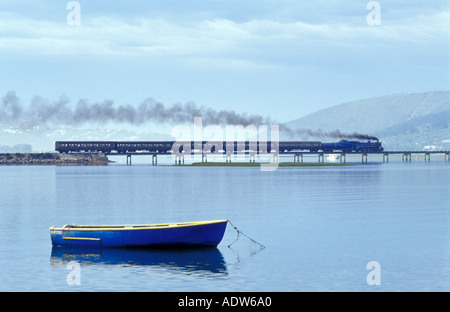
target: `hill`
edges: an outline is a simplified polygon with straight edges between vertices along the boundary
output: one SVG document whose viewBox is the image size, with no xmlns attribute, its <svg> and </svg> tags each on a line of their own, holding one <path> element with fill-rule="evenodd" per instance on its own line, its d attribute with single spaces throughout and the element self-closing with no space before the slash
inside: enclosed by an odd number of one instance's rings
<svg viewBox="0 0 450 312">
<path fill-rule="evenodd" d="M 437 92 L 397 94 L 382 96 L 344 103 L 319 111 L 284 124 L 292 129 L 307 129 L 327 131 L 337 130 L 349 133 L 358 132 L 377 136 L 381 139 L 385 148 L 391 150 L 399 148 L 416 149 L 432 148 L 439 149 L 450 149 L 450 91 L 435 91 Z M 324 141 L 329 138 L 319 138 Z"/>
</svg>

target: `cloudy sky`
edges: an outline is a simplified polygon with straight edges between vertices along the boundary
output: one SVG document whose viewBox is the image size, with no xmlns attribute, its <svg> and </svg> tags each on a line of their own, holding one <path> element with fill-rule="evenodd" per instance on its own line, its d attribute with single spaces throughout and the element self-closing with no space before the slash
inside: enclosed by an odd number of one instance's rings
<svg viewBox="0 0 450 312">
<path fill-rule="evenodd" d="M 105 1 L 79 0 L 80 15 L 63 0 L 0 0 L 0 98 L 12 90 L 25 107 L 36 95 L 53 102 L 63 97 L 73 105 L 82 98 L 91 102 L 113 101 L 114 105 L 138 105 L 149 98 L 167 105 L 192 102 L 199 106 L 268 116 L 274 120 L 285 122 L 339 103 L 394 93 L 450 90 L 450 2 L 446 0 L 378 0 L 380 16 L 367 0 L 321 0 L 311 1 L 289 0 L 153 0 Z M 380 25 L 372 25 L 377 17 Z"/>
</svg>

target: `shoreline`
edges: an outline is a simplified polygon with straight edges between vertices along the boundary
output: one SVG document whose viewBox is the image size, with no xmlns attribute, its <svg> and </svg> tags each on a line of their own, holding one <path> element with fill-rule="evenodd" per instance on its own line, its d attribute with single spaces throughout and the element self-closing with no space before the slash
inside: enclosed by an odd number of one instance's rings
<svg viewBox="0 0 450 312">
<path fill-rule="evenodd" d="M 0 166 L 17 165 L 107 165 L 115 162 L 108 159 L 106 155 L 102 153 L 73 153 L 67 154 L 61 153 L 0 153 Z M 326 163 L 304 162 L 284 162 L 276 163 L 244 162 L 196 162 L 189 164 L 173 164 L 168 166 L 183 167 L 259 167 L 262 165 L 269 167 L 320 167 L 343 166 L 352 166 L 352 164 L 340 163 Z"/>
<path fill-rule="evenodd" d="M 3 165 L 105 165 L 112 163 L 105 154 L 90 153 L 88 154 L 84 153 L 70 154 L 48 153 L 0 153 L 0 166 Z"/>
</svg>

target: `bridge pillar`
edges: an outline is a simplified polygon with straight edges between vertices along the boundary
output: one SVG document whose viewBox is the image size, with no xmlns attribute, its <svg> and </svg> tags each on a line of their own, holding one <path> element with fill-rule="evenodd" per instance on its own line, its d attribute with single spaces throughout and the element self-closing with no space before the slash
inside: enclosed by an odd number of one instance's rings
<svg viewBox="0 0 450 312">
<path fill-rule="evenodd" d="M 411 162 L 411 154 L 409 153 L 406 153 L 402 154 L 402 163 L 403 161 L 408 162 L 408 161 Z"/>
<path fill-rule="evenodd" d="M 324 154 L 323 153 L 319 153 L 318 156 L 318 160 L 319 164 L 321 161 L 323 164 L 324 160 Z"/>
<path fill-rule="evenodd" d="M 274 155 L 273 153 L 273 163 L 279 163 L 279 156 L 276 152 Z"/>
<path fill-rule="evenodd" d="M 302 164 L 303 162 L 303 154 L 295 154 L 294 157 L 294 163 L 298 162 L 297 163 L 301 162 L 300 161 L 300 157 L 301 159 Z"/>
<path fill-rule="evenodd" d="M 411 160 L 410 154 L 406 153 L 405 153 L 403 154 L 402 155 L 402 162 L 408 162 L 408 157 L 410 162 Z"/>
<path fill-rule="evenodd" d="M 362 154 L 362 163 L 367 163 L 368 161 L 368 159 L 367 154 Z"/>
<path fill-rule="evenodd" d="M 183 164 L 184 166 L 184 155 L 177 154 L 176 156 L 175 154 L 175 164 L 176 166 L 178 161 L 178 165 L 179 165 Z"/>
</svg>

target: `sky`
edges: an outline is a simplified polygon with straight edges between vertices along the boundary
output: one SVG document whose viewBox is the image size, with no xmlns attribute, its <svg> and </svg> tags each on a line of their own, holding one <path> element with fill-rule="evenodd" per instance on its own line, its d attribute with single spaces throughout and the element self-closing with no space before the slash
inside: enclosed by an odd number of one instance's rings
<svg viewBox="0 0 450 312">
<path fill-rule="evenodd" d="M 387 0 L 374 1 L 358 0 L 301 1 L 297 0 L 186 0 L 76 1 L 80 10 L 69 1 L 57 0 L 26 0 L 8 1 L 0 0 L 0 99 L 13 91 L 24 108 L 37 97 L 49 102 L 65 99 L 72 106 L 82 99 L 91 103 L 108 101 L 114 105 L 137 106 L 147 99 L 167 105 L 193 103 L 199 107 L 261 115 L 280 122 L 286 122 L 341 103 L 388 94 L 450 90 L 450 2 L 446 0 L 425 1 Z M 156 123 L 139 127 L 158 128 Z M 95 124 L 83 125 L 93 128 Z"/>
</svg>

